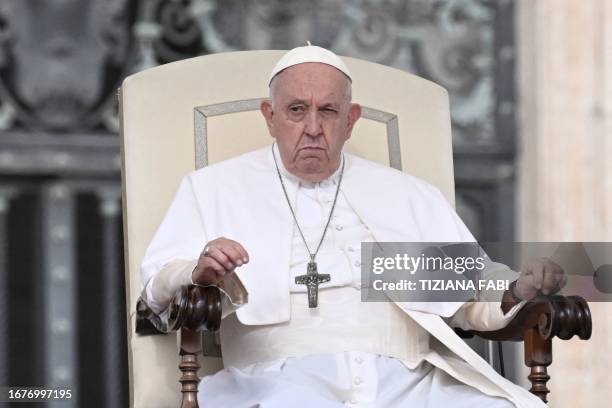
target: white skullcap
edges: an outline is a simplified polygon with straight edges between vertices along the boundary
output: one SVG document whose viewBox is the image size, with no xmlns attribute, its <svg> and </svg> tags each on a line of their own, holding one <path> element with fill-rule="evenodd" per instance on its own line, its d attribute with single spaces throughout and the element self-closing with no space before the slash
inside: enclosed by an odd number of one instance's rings
<svg viewBox="0 0 612 408">
<path fill-rule="evenodd" d="M 349 69 L 341 59 L 333 52 L 321 47 L 311 45 L 309 41 L 308 41 L 306 46 L 297 47 L 289 51 L 283 55 L 274 67 L 270 75 L 269 84 L 276 75 L 285 69 L 292 66 L 304 63 L 321 63 L 329 65 L 339 70 L 347 76 L 352 83 L 352 78 Z"/>
</svg>

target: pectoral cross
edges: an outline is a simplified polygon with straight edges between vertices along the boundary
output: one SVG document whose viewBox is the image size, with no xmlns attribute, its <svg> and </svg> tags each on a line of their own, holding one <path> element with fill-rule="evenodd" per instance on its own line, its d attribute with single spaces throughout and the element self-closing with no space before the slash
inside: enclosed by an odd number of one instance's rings
<svg viewBox="0 0 612 408">
<path fill-rule="evenodd" d="M 318 288 L 319 284 L 330 281 L 330 274 L 319 274 L 317 271 L 317 264 L 312 258 L 308 263 L 307 270 L 307 274 L 298 276 L 294 279 L 296 284 L 302 284 L 306 285 L 307 289 L 308 298 L 309 304 L 309 308 L 316 308 L 318 303 Z"/>
</svg>

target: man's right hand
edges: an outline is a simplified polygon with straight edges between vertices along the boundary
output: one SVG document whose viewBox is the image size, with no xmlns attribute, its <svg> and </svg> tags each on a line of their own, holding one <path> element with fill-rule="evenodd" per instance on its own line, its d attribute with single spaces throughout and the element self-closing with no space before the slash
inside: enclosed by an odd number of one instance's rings
<svg viewBox="0 0 612 408">
<path fill-rule="evenodd" d="M 228 274 L 233 272 L 235 268 L 241 266 L 249 261 L 248 253 L 239 243 L 227 238 L 221 237 L 209 242 L 205 247 L 199 257 L 197 265 L 192 273 L 192 280 L 194 284 L 211 285 L 217 284 Z"/>
</svg>

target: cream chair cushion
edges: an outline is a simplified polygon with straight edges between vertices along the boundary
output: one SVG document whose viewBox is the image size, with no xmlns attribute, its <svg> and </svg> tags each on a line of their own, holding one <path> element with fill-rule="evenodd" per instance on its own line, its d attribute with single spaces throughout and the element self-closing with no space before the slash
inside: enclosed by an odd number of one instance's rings
<svg viewBox="0 0 612 408">
<path fill-rule="evenodd" d="M 130 76 L 124 81 L 120 95 L 124 225 L 127 295 L 127 309 L 130 313 L 128 332 L 131 401 L 134 407 L 177 407 L 180 401 L 178 359 L 175 335 L 155 336 L 139 336 L 134 334 L 134 309 L 142 288 L 139 268 L 143 255 L 183 176 L 200 166 L 213 163 L 273 143 L 258 109 L 259 99 L 268 96 L 268 74 L 284 51 L 246 51 L 204 56 L 156 67 Z M 454 203 L 453 167 L 448 96 L 446 91 L 434 83 L 395 69 L 353 58 L 344 58 L 353 76 L 353 100 L 364 107 L 364 116 L 358 123 L 346 147 L 348 151 L 368 159 L 396 167 L 429 181 L 440 189 L 450 202 Z M 210 372 L 220 367 L 220 361 L 208 359 L 204 362 Z"/>
</svg>

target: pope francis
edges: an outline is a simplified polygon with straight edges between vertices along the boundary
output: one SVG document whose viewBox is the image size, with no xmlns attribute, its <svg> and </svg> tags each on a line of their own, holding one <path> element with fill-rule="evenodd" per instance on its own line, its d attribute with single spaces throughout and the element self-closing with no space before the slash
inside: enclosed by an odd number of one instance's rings
<svg viewBox="0 0 612 408">
<path fill-rule="evenodd" d="M 552 294 L 565 285 L 565 275 L 557 265 L 547 260 L 537 260 L 524 267 L 511 292 L 517 304 L 503 310 L 497 302 L 440 303 L 361 302 L 361 242 L 474 242 L 474 238 L 439 191 L 422 180 L 343 152 L 343 147 L 361 113 L 361 107 L 351 102 L 351 73 L 340 58 L 326 49 L 310 45 L 289 50 L 278 62 L 270 76 L 270 98 L 262 103 L 260 109 L 274 142 L 271 146 L 195 171 L 184 178 L 173 201 L 146 252 L 141 269 L 145 300 L 156 313 L 163 313 L 177 288 L 187 284 L 216 285 L 223 291 L 223 319 L 220 334 L 225 369 L 201 381 L 198 395 L 200 407 L 442 407 L 545 407 L 540 399 L 500 376 L 456 335 L 451 326 L 477 330 L 494 330 L 505 326 L 524 303 L 539 293 Z"/>
</svg>

